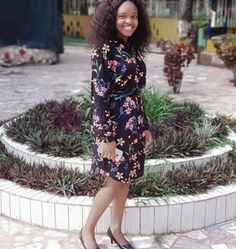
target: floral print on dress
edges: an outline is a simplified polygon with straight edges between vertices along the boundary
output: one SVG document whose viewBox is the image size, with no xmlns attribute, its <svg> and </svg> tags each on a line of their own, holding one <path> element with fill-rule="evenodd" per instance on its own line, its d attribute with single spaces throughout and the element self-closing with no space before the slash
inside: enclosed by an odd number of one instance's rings
<svg viewBox="0 0 236 249">
<path fill-rule="evenodd" d="M 144 131 L 148 129 L 148 121 L 144 111 L 143 101 L 141 91 L 145 87 L 146 81 L 146 66 L 141 56 L 121 40 L 115 39 L 93 50 L 91 58 L 92 60 L 92 70 L 91 89 L 93 109 L 93 119 L 92 129 L 93 153 L 91 169 L 92 173 L 99 173 L 111 177 L 116 180 L 125 183 L 129 183 L 142 176 L 144 171 L 144 148 L 145 142 Z M 119 149 L 123 151 L 123 154 L 119 161 L 114 161 L 101 158 L 97 151 L 98 145 L 103 141 L 108 142 L 115 141 Z"/>
</svg>

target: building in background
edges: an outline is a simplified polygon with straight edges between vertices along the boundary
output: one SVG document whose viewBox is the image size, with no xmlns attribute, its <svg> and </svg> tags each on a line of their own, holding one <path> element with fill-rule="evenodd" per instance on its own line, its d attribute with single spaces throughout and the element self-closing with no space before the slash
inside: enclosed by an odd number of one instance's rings
<svg viewBox="0 0 236 249">
<path fill-rule="evenodd" d="M 236 0 L 212 0 L 211 3 L 212 14 L 213 16 L 211 26 L 214 27 L 221 27 L 223 26 L 236 27 Z"/>
<path fill-rule="evenodd" d="M 5 1 L 0 1 L 0 65 L 5 66 L 11 66 L 29 64 L 36 64 L 40 63 L 45 64 L 56 64 L 59 60 L 59 56 L 63 51 L 63 36 L 62 23 L 63 15 L 62 0 L 15 0 L 9 0 Z"/>
<path fill-rule="evenodd" d="M 173 41 L 177 41 L 188 36 L 192 27 L 194 26 L 195 37 L 197 44 L 201 47 L 205 47 L 208 39 L 215 35 L 221 34 L 225 32 L 235 32 L 236 22 L 236 0 L 143 0 L 146 5 L 147 10 L 150 17 L 150 20 L 152 32 L 152 41 L 155 42 L 163 39 Z M 64 0 L 63 4 L 64 6 L 64 34 L 71 36 L 83 36 L 86 29 L 89 25 L 92 15 L 93 15 L 100 0 Z"/>
</svg>

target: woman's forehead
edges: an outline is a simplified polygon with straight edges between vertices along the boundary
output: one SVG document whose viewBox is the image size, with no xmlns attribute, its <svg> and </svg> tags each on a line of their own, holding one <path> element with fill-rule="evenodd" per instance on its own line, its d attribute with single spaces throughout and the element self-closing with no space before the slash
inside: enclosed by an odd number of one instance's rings
<svg viewBox="0 0 236 249">
<path fill-rule="evenodd" d="M 137 13 L 138 11 L 138 10 L 135 4 L 131 1 L 126 1 L 122 3 L 117 10 L 117 12 L 121 13 L 125 13 L 130 12 Z"/>
</svg>

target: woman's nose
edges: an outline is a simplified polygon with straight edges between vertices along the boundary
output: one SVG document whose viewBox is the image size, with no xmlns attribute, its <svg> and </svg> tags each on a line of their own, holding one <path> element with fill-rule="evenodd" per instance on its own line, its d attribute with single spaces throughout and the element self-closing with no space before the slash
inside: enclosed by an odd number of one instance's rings
<svg viewBox="0 0 236 249">
<path fill-rule="evenodd" d="M 128 16 L 125 20 L 126 23 L 131 23 L 132 21 L 133 20 L 129 17 Z"/>
</svg>

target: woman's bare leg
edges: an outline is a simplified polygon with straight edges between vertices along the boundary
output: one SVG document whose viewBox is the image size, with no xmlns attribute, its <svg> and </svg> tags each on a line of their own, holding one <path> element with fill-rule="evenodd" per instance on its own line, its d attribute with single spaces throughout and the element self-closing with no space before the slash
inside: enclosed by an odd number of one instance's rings
<svg viewBox="0 0 236 249">
<path fill-rule="evenodd" d="M 109 205 L 119 192 L 119 191 L 123 185 L 123 183 L 121 183 L 109 177 L 107 177 L 106 181 L 103 187 L 99 190 L 94 199 L 93 202 L 90 212 L 85 225 L 82 230 L 82 233 L 85 245 L 88 249 L 94 249 L 96 248 L 96 244 L 94 236 L 95 228 L 96 225 L 103 213 Z"/>
<path fill-rule="evenodd" d="M 122 186 L 119 190 L 119 192 L 113 200 L 112 203 L 112 219 L 111 230 L 114 236 L 119 243 L 119 244 L 123 245 L 128 243 L 123 234 L 121 229 L 124 212 L 125 208 L 125 204 L 127 199 L 129 188 L 129 184 L 122 184 Z"/>
</svg>

